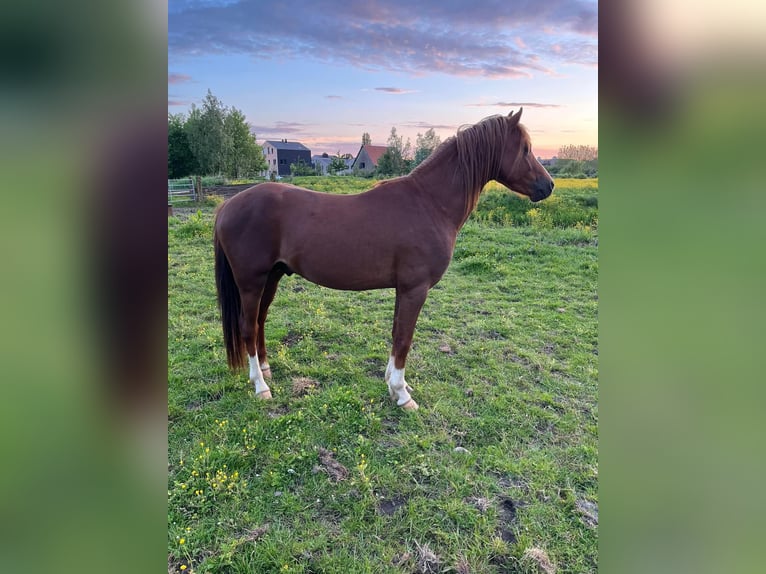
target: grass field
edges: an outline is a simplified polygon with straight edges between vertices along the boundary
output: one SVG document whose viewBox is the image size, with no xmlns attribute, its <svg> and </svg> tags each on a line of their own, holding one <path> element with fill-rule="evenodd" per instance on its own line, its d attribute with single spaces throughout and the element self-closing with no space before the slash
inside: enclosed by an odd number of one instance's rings
<svg viewBox="0 0 766 574">
<path fill-rule="evenodd" d="M 216 303 L 211 239 L 213 206 L 169 219 L 169 385 L 168 572 L 209 572 L 396 573 L 595 572 L 597 568 L 597 360 L 597 200 L 598 180 L 558 180 L 553 197 L 534 205 L 491 183 L 458 239 L 453 260 L 443 280 L 432 290 L 422 312 L 407 365 L 407 377 L 421 410 L 406 413 L 391 403 L 383 377 L 389 353 L 394 291 L 344 292 L 324 289 L 295 276 L 283 278 L 266 325 L 274 401 L 257 401 L 245 372 L 233 374 L 227 370 Z M 371 185 L 369 179 L 297 177 L 295 183 L 324 191 L 351 193 Z"/>
</svg>

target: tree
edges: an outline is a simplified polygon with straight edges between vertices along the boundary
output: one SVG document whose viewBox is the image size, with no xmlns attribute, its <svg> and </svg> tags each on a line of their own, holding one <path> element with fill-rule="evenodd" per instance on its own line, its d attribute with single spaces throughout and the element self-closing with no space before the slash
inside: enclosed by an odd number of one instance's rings
<svg viewBox="0 0 766 574">
<path fill-rule="evenodd" d="M 332 160 L 327 169 L 329 173 L 334 175 L 341 171 L 347 169 L 347 165 L 345 160 L 343 156 L 342 157 L 339 150 L 337 155 L 332 157 Z"/>
<path fill-rule="evenodd" d="M 199 165 L 189 145 L 188 137 L 185 129 L 186 119 L 184 114 L 168 114 L 168 178 L 178 178 L 188 176 L 193 174 L 199 172 Z"/>
<path fill-rule="evenodd" d="M 572 160 L 581 162 L 595 160 L 598 158 L 598 151 L 596 147 L 585 145 L 573 145 L 566 145 L 559 148 L 558 157 L 559 160 Z"/>
<path fill-rule="evenodd" d="M 315 168 L 310 164 L 306 164 L 302 159 L 297 162 L 290 164 L 290 169 L 291 175 L 296 176 L 312 176 L 317 175 Z"/>
<path fill-rule="evenodd" d="M 175 159 L 182 148 L 183 139 L 180 134 L 179 126 L 183 125 L 183 130 L 189 150 L 194 159 L 192 170 L 205 175 L 222 174 L 234 178 L 253 175 L 268 168 L 261 149 L 242 112 L 234 107 L 228 109 L 209 89 L 200 109 L 193 104 L 188 117 L 182 122 L 181 118 L 169 117 L 169 172 L 185 171 L 170 164 L 171 156 Z M 174 138 L 171 146 L 171 132 Z"/>
<path fill-rule="evenodd" d="M 365 132 L 364 132 L 362 136 L 362 145 L 371 145 L 371 138 L 369 133 Z"/>
<path fill-rule="evenodd" d="M 235 178 L 252 175 L 268 168 L 260 146 L 256 142 L 255 136 L 251 132 L 243 112 L 232 107 L 224 117 L 224 171 L 226 175 Z"/>
<path fill-rule="evenodd" d="M 560 177 L 574 177 L 578 178 L 589 177 L 597 177 L 598 173 L 598 151 L 595 147 L 584 145 L 567 145 L 559 148 L 556 164 L 552 168 L 551 173 Z"/>
<path fill-rule="evenodd" d="M 424 135 L 417 133 L 414 161 L 414 166 L 420 165 L 441 143 L 440 137 L 435 133 L 433 128 L 429 128 Z"/>
<path fill-rule="evenodd" d="M 392 127 L 390 135 L 388 139 L 386 151 L 381 156 L 378 161 L 377 170 L 377 174 L 385 176 L 396 176 L 406 174 L 412 169 L 411 150 L 411 144 L 409 138 L 406 144 L 403 143 L 403 137 L 398 135 L 395 127 Z"/>
<path fill-rule="evenodd" d="M 190 147 L 200 165 L 203 174 L 216 174 L 224 172 L 225 162 L 225 141 L 226 137 L 224 123 L 228 111 L 221 101 L 208 90 L 201 109 L 192 104 L 192 109 L 186 124 L 186 128 Z"/>
</svg>

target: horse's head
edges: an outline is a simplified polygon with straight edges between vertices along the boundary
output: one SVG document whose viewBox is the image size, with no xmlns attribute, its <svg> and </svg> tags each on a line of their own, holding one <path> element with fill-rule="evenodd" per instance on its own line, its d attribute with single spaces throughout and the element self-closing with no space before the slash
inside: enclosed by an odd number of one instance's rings
<svg viewBox="0 0 766 574">
<path fill-rule="evenodd" d="M 510 113 L 506 119 L 507 125 L 506 144 L 500 166 L 499 174 L 496 180 L 513 191 L 529 197 L 533 203 L 547 198 L 553 191 L 554 183 L 551 177 L 532 152 L 530 138 L 526 130 L 519 123 L 522 111 L 521 107 L 516 114 Z"/>
</svg>

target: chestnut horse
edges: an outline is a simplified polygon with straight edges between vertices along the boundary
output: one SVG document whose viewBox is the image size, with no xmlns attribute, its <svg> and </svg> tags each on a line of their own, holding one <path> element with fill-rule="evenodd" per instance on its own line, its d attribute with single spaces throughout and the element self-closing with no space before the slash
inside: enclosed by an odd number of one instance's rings
<svg viewBox="0 0 766 574">
<path fill-rule="evenodd" d="M 443 276 L 451 259 L 457 234 L 475 207 L 485 183 L 493 179 L 536 202 L 550 196 L 555 183 L 532 153 L 529 135 L 520 123 L 521 109 L 515 114 L 489 117 L 476 124 L 459 130 L 407 176 L 384 181 L 362 194 L 340 195 L 320 193 L 282 183 L 261 183 L 226 200 L 217 213 L 214 233 L 216 282 L 228 363 L 232 369 L 245 366 L 245 352 L 249 361 L 249 376 L 258 398 L 271 399 L 270 389 L 263 378 L 271 376 L 265 347 L 264 322 L 282 275 L 295 273 L 317 284 L 334 289 L 355 290 L 394 288 L 396 293 L 391 352 L 385 374 L 390 396 L 403 409 L 418 409 L 403 375 L 417 319 L 429 291 Z"/>
</svg>

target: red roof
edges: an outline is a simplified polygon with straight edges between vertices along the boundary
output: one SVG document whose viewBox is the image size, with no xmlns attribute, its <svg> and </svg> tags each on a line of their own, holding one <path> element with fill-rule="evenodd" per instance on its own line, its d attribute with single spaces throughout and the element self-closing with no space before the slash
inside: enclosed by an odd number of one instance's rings
<svg viewBox="0 0 766 574">
<path fill-rule="evenodd" d="M 367 152 L 374 165 L 377 165 L 379 159 L 387 149 L 387 146 L 366 145 L 362 147 L 367 151 Z"/>
</svg>

